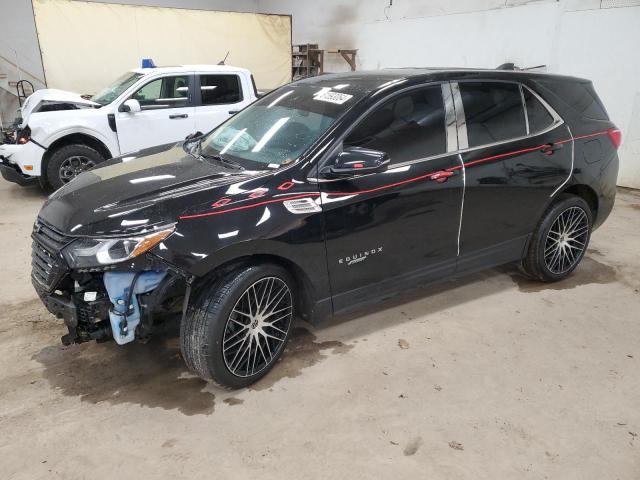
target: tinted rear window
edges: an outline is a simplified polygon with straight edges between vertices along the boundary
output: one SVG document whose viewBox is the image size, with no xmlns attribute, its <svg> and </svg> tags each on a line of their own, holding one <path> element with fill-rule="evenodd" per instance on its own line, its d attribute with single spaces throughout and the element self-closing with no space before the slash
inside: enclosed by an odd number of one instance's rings
<svg viewBox="0 0 640 480">
<path fill-rule="evenodd" d="M 236 103 L 242 100 L 242 96 L 239 79 L 237 75 L 229 74 L 213 74 L 209 75 L 200 75 L 200 85 L 202 105 L 208 105 L 229 104 Z"/>
<path fill-rule="evenodd" d="M 539 82 L 551 90 L 565 103 L 575 110 L 581 115 L 588 118 L 600 120 L 608 120 L 608 116 L 605 109 L 600 100 L 595 92 L 591 83 L 582 81 L 569 81 L 565 80 L 559 81 L 547 80 L 543 80 Z"/>
<path fill-rule="evenodd" d="M 462 82 L 459 84 L 466 120 L 469 146 L 474 147 L 524 136 L 526 135 L 526 127 L 524 109 L 518 84 L 485 82 Z"/>
</svg>

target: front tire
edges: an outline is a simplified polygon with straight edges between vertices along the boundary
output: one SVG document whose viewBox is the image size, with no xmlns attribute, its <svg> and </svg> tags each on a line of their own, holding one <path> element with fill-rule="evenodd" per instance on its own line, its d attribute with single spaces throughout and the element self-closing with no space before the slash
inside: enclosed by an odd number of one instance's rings
<svg viewBox="0 0 640 480">
<path fill-rule="evenodd" d="M 47 165 L 47 180 L 51 187 L 56 190 L 73 179 L 81 173 L 106 160 L 98 151 L 86 145 L 80 144 L 73 144 L 61 147 L 53 153 Z"/>
<path fill-rule="evenodd" d="M 570 195 L 564 195 L 546 211 L 530 241 L 527 253 L 522 263 L 523 271 L 532 278 L 545 282 L 552 282 L 564 279 L 575 269 L 582 259 L 587 249 L 593 224 L 592 212 L 585 200 L 579 197 Z"/>
<path fill-rule="evenodd" d="M 187 366 L 202 378 L 212 380 L 223 387 L 233 389 L 246 387 L 266 375 L 282 354 L 290 335 L 293 319 L 295 302 L 292 278 L 285 269 L 276 265 L 267 264 L 243 267 L 217 280 L 203 289 L 195 299 L 194 307 L 189 309 L 181 325 L 181 350 Z"/>
</svg>

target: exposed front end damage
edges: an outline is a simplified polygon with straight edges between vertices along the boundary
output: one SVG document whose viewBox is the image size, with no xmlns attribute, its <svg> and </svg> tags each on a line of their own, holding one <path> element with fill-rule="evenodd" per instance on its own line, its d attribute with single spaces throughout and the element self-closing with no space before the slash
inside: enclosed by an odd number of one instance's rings
<svg viewBox="0 0 640 480">
<path fill-rule="evenodd" d="M 32 282 L 40 298 L 48 310 L 57 317 L 63 319 L 69 332 L 60 339 L 66 345 L 94 340 L 100 342 L 112 339 L 121 345 L 137 340 L 147 341 L 157 325 L 172 315 L 180 312 L 188 277 L 152 254 L 147 252 L 123 264 L 117 264 L 78 268 L 71 268 L 64 252 L 69 246 L 83 240 L 64 235 L 39 220 L 34 227 L 32 235 Z"/>
</svg>

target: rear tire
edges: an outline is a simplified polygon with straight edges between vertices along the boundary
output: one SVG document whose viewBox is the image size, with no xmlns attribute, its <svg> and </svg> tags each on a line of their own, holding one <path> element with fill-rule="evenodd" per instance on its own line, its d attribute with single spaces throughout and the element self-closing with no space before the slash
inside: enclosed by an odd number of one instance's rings
<svg viewBox="0 0 640 480">
<path fill-rule="evenodd" d="M 283 353 L 291 332 L 295 305 L 293 280 L 286 270 L 277 265 L 265 264 L 243 267 L 205 286 L 195 299 L 193 308 L 189 309 L 183 320 L 180 333 L 182 354 L 188 368 L 204 379 L 212 380 L 222 387 L 233 389 L 246 387 L 266 375 Z"/>
<path fill-rule="evenodd" d="M 581 197 L 570 195 L 562 195 L 544 214 L 535 231 L 529 243 L 527 254 L 522 262 L 522 269 L 526 274 L 534 279 L 545 282 L 552 282 L 564 279 L 575 269 L 582 259 L 587 248 L 593 224 L 592 212 L 588 204 Z"/>
<path fill-rule="evenodd" d="M 64 146 L 55 151 L 50 158 L 47 167 L 47 181 L 55 191 L 84 171 L 106 160 L 98 151 L 84 144 L 73 144 Z"/>
</svg>

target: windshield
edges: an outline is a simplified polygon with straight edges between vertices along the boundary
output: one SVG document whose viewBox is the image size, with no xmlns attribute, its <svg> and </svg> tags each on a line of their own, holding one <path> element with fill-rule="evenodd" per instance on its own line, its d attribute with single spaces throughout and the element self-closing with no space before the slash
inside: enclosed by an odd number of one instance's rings
<svg viewBox="0 0 640 480">
<path fill-rule="evenodd" d="M 256 102 L 232 118 L 205 137 L 202 146 L 202 155 L 219 155 L 235 162 L 248 169 L 258 169 L 277 168 L 297 160 L 341 115 L 352 107 L 363 95 L 362 90 L 349 89 L 349 85 L 336 83 L 333 87 L 313 85 L 294 84 L 283 87 Z"/>
<path fill-rule="evenodd" d="M 105 88 L 91 98 L 91 100 L 102 105 L 106 105 L 112 102 L 144 75 L 140 73 L 128 72 L 116 79 L 110 86 Z"/>
</svg>

